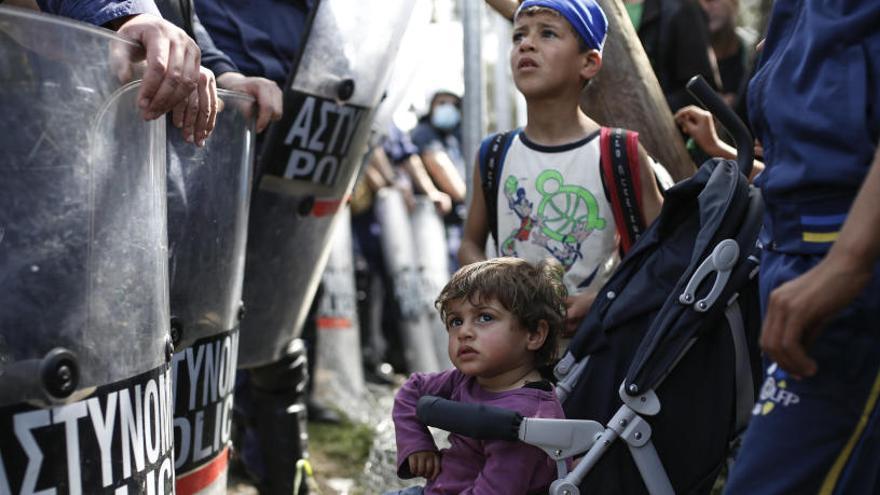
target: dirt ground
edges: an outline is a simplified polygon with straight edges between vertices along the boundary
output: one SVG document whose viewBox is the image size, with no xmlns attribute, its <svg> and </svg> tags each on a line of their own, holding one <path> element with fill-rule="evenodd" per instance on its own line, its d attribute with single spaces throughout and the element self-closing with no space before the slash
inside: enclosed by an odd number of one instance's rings
<svg viewBox="0 0 880 495">
<path fill-rule="evenodd" d="M 391 411 L 394 389 L 390 386 L 368 385 L 363 397 L 356 401 L 324 399 L 341 412 L 346 411 L 349 419 L 340 425 L 309 423 L 309 454 L 314 476 L 312 493 L 319 495 L 365 495 L 382 494 L 389 490 L 402 488 L 408 485 L 397 478 L 395 463 L 395 447 Z M 227 493 L 231 495 L 257 495 L 257 490 L 251 482 L 244 477 L 230 473 Z"/>
</svg>

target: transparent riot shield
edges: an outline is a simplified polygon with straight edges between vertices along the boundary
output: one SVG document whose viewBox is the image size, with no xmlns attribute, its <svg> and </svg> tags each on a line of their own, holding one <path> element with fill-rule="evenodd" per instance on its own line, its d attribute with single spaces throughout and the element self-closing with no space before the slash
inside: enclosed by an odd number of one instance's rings
<svg viewBox="0 0 880 495">
<path fill-rule="evenodd" d="M 417 272 L 419 280 L 419 291 L 424 317 L 429 323 L 438 365 L 442 369 L 452 369 L 452 364 L 448 354 L 448 340 L 446 328 L 434 306 L 434 302 L 450 277 L 448 252 L 445 227 L 432 201 L 425 196 L 416 196 L 415 207 L 410 216 L 412 233 L 415 247 Z"/>
<path fill-rule="evenodd" d="M 238 349 L 238 322 L 243 310 L 241 299 L 256 113 L 253 98 L 241 93 L 218 90 L 224 109 L 218 113 L 215 128 L 202 149 L 184 141 L 179 130 L 168 124 L 167 176 L 168 184 L 168 227 L 171 335 L 175 348 L 172 367 L 174 382 L 174 422 L 176 485 L 178 495 L 226 493 L 227 465 L 231 429 L 233 396 Z"/>
<path fill-rule="evenodd" d="M 362 159 L 374 108 L 379 101 L 414 0 L 324 0 L 319 3 L 292 80 L 285 89 L 284 117 L 270 131 L 260 162 L 261 173 L 252 205 L 249 228 L 244 297 L 247 310 L 243 323 L 239 366 L 247 368 L 268 364 L 279 359 L 299 332 L 315 294 L 329 251 L 329 237 L 340 206 L 351 192 Z"/>
<path fill-rule="evenodd" d="M 164 122 L 144 122 L 137 111 L 136 98 L 140 83 L 129 83 L 140 49 L 110 32 L 58 18 L 0 7 L 0 242 L 0 493 L 169 493 L 173 488 L 170 372 L 171 347 L 168 320 Z"/>
<path fill-rule="evenodd" d="M 354 270 L 350 216 L 350 210 L 347 206 L 340 213 L 340 220 L 331 238 L 331 249 L 328 261 L 322 276 L 323 290 L 317 310 L 317 345 L 315 375 L 315 394 L 346 413 L 350 419 L 367 418 L 365 398 L 366 386 L 363 372 Z"/>
<path fill-rule="evenodd" d="M 432 335 L 434 328 L 426 311 L 422 275 L 419 270 L 418 258 L 422 254 L 417 252 L 408 212 L 401 191 L 387 186 L 376 193 L 375 208 L 377 218 L 381 227 L 381 242 L 386 265 L 390 273 L 393 293 L 400 315 L 400 331 L 404 357 L 410 372 L 432 372 L 439 371 L 438 352 L 435 348 L 438 340 Z"/>
</svg>

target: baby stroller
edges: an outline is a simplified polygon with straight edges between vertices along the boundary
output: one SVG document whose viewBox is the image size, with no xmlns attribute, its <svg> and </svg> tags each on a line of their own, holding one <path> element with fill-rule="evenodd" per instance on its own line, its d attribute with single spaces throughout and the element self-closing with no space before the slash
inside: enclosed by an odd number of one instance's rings
<svg viewBox="0 0 880 495">
<path fill-rule="evenodd" d="M 747 183 L 753 160 L 752 139 L 744 125 L 702 79 L 697 77 L 687 87 L 733 133 L 738 149 L 737 161 L 709 160 L 692 177 L 668 189 L 661 214 L 634 245 L 602 290 L 556 369 L 558 395 L 566 413 L 566 420 L 524 419 L 512 412 L 479 406 L 458 404 L 433 397 L 422 398 L 419 417 L 427 424 L 477 438 L 516 439 L 541 447 L 558 463 L 559 476 L 550 489 L 552 495 L 577 495 L 582 487 L 590 493 L 638 494 L 709 493 L 734 441 L 745 426 L 754 403 L 761 372 L 757 343 L 760 326 L 757 279 L 759 261 L 757 242 L 764 207 L 758 190 Z M 567 472 L 565 458 L 586 453 L 571 473 Z"/>
</svg>

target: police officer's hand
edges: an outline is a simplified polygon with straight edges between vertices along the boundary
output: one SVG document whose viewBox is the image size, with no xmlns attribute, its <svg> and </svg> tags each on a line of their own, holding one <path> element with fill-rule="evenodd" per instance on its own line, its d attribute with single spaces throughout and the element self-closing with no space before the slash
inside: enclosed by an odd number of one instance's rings
<svg viewBox="0 0 880 495">
<path fill-rule="evenodd" d="M 441 216 L 448 214 L 452 209 L 452 204 L 451 197 L 447 194 L 441 191 L 437 190 L 427 195 L 433 203 L 436 210 Z"/>
<path fill-rule="evenodd" d="M 145 48 L 147 65 L 138 99 L 138 105 L 145 119 L 150 120 L 157 118 L 183 102 L 196 90 L 200 75 L 200 61 L 201 53 L 195 42 L 182 30 L 161 18 L 148 14 L 138 14 L 115 21 L 111 27 L 116 27 L 118 34 L 141 44 Z"/>
<path fill-rule="evenodd" d="M 172 114 L 172 121 L 175 126 L 182 129 L 184 138 L 187 142 L 194 143 L 201 147 L 214 128 L 217 114 L 221 109 L 221 102 L 218 97 L 215 78 L 212 71 L 204 67 L 200 67 L 198 86 L 187 98 L 174 107 Z"/>
<path fill-rule="evenodd" d="M 221 88 L 243 92 L 253 96 L 256 100 L 258 111 L 256 123 L 256 132 L 262 132 L 270 122 L 279 120 L 282 115 L 282 91 L 274 81 L 260 77 L 248 77 L 236 72 L 228 72 L 218 76 L 217 83 Z"/>
<path fill-rule="evenodd" d="M 436 478 L 440 471 L 440 457 L 438 453 L 433 451 L 422 451 L 411 454 L 408 458 L 408 462 L 410 471 L 414 476 L 421 477 L 431 480 Z"/>
<path fill-rule="evenodd" d="M 864 265 L 845 254 L 831 252 L 816 266 L 802 275 L 778 287 L 770 294 L 760 342 L 762 349 L 782 368 L 797 378 L 814 375 L 818 369 L 816 363 L 807 353 L 808 348 L 821 333 L 828 321 L 841 310 L 852 302 L 867 284 L 872 273 L 871 267 Z"/>
</svg>

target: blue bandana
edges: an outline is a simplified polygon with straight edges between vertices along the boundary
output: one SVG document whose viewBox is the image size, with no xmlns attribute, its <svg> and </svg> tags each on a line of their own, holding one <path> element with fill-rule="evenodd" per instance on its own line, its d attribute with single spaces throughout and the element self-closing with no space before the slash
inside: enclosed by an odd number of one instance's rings
<svg viewBox="0 0 880 495">
<path fill-rule="evenodd" d="M 605 39 L 607 27 L 607 20 L 604 13 L 595 0 L 525 0 L 517 10 L 517 14 L 528 7 L 540 6 L 554 10 L 561 14 L 572 26 L 588 47 L 601 51 Z"/>
</svg>

